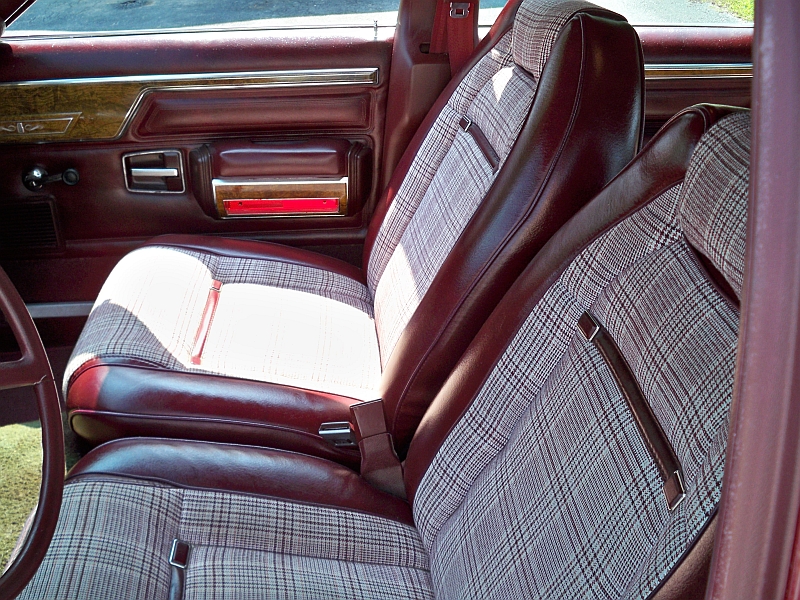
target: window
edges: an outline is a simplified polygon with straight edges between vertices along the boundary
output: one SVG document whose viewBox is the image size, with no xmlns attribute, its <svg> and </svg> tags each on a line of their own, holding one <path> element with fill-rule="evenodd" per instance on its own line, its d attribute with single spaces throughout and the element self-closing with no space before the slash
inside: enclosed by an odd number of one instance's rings
<svg viewBox="0 0 800 600">
<path fill-rule="evenodd" d="M 632 25 L 751 25 L 753 21 L 754 0 L 592 0 L 597 4 L 623 15 Z"/>
<path fill-rule="evenodd" d="M 11 35 L 62 32 L 105 32 L 188 29 L 215 27 L 230 28 L 259 28 L 368 26 L 393 27 L 396 23 L 399 0 L 349 0 L 337 3 L 321 0 L 306 2 L 295 0 L 238 0 L 221 3 L 217 0 L 38 0 L 8 28 Z M 594 0 L 598 4 L 624 15 L 633 25 L 682 25 L 708 24 L 752 25 L 754 0 Z M 479 25 L 483 36 L 502 9 L 505 0 L 480 0 Z"/>
<path fill-rule="evenodd" d="M 754 0 L 590 0 L 594 3 L 624 15 L 632 25 L 752 25 L 754 10 Z M 491 26 L 504 4 L 503 0 L 480 0 L 479 25 L 483 28 Z"/>
<path fill-rule="evenodd" d="M 229 1 L 209 0 L 37 0 L 29 9 L 9 26 L 9 34 L 29 34 L 59 32 L 105 32 L 188 29 L 215 27 L 238 28 L 328 27 L 337 26 L 384 26 L 393 27 L 396 23 L 399 0 L 350 0 L 338 3 L 322 0 L 303 2 L 296 0 L 233 0 Z"/>
</svg>

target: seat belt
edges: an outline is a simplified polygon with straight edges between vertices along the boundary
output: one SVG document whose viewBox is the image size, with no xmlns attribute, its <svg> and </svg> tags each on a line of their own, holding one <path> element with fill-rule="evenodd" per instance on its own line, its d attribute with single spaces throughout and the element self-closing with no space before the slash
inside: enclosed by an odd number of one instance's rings
<svg viewBox="0 0 800 600">
<path fill-rule="evenodd" d="M 406 494 L 403 476 L 403 468 L 395 452 L 391 436 L 387 430 L 382 401 L 381 399 L 353 404 L 350 408 L 356 437 L 361 456 L 361 476 L 375 487 L 406 500 Z"/>
<path fill-rule="evenodd" d="M 448 0 L 438 0 L 435 16 L 429 53 L 448 53 L 450 65 L 451 77 L 455 75 L 468 60 L 477 44 L 478 38 L 478 0 L 470 0 L 463 2 L 452 2 Z"/>
<path fill-rule="evenodd" d="M 191 551 L 190 545 L 182 540 L 175 538 L 171 547 L 169 559 L 169 563 L 171 566 L 171 578 L 168 593 L 168 600 L 183 600 L 184 596 L 185 580 L 185 573 Z"/>
</svg>

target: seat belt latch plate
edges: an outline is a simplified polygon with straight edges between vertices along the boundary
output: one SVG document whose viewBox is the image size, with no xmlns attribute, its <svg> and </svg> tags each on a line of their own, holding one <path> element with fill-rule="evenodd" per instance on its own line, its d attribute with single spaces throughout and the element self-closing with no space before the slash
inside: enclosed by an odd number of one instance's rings
<svg viewBox="0 0 800 600">
<path fill-rule="evenodd" d="M 182 540 L 176 538 L 173 541 L 169 558 L 169 564 L 180 569 L 185 569 L 188 563 L 190 551 L 190 545 Z"/>
<path fill-rule="evenodd" d="M 449 16 L 455 19 L 459 19 L 468 18 L 470 11 L 470 2 L 450 2 L 450 11 Z"/>
<path fill-rule="evenodd" d="M 349 448 L 358 447 L 353 429 L 349 422 L 343 422 L 326 422 L 321 424 L 318 433 L 327 442 L 338 448 Z"/>
</svg>

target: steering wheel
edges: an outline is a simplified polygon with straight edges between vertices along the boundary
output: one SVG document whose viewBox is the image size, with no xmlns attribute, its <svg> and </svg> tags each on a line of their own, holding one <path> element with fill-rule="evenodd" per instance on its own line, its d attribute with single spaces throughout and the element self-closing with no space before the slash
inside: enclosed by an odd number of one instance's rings
<svg viewBox="0 0 800 600">
<path fill-rule="evenodd" d="M 28 387 L 34 388 L 41 425 L 43 452 L 42 481 L 37 509 L 28 534 L 17 557 L 0 579 L 0 598 L 15 598 L 24 588 L 36 572 L 43 559 L 52 539 L 61 507 L 65 470 L 64 439 L 60 403 L 51 368 L 38 332 L 24 303 L 4 270 L 0 267 L 0 306 L 18 343 L 22 356 L 19 360 L 0 363 L 0 390 Z"/>
</svg>

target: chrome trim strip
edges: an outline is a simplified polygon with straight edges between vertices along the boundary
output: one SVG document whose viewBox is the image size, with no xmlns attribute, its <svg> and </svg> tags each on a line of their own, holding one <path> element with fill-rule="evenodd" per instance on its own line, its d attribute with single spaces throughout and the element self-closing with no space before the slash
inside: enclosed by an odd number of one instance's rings
<svg viewBox="0 0 800 600">
<path fill-rule="evenodd" d="M 313 187 L 321 185 L 338 184 L 343 184 L 345 188 L 344 202 L 340 204 L 340 210 L 346 210 L 349 197 L 349 176 L 344 176 L 338 179 L 310 179 L 274 178 L 263 179 L 256 177 L 222 178 L 212 178 L 212 187 L 214 199 L 219 207 L 220 200 L 218 191 L 227 188 L 241 186 L 269 186 L 292 185 Z M 346 216 L 342 212 L 337 213 L 279 213 L 259 215 L 221 215 L 221 219 L 278 218 L 302 218 L 317 217 L 334 218 Z"/>
<path fill-rule="evenodd" d="M 751 63 L 706 64 L 645 64 L 645 80 L 698 79 L 721 78 L 752 78 L 753 64 Z"/>
<path fill-rule="evenodd" d="M 246 185 L 286 185 L 315 186 L 329 184 L 341 184 L 348 185 L 348 177 L 344 176 L 339 178 L 297 179 L 291 177 L 262 179 L 257 177 L 217 178 L 212 179 L 212 183 L 213 189 Z"/>
<path fill-rule="evenodd" d="M 268 87 L 322 85 L 375 85 L 378 81 L 378 68 L 330 69 L 275 71 L 259 71 L 224 73 L 161 74 L 56 79 L 1 83 L 0 87 L 20 87 L 50 85 L 73 85 L 131 83 L 153 84 L 153 89 L 168 89 L 169 84 L 191 81 L 218 81 L 259 80 L 258 82 L 243 84 L 248 87 L 252 85 Z M 180 85 L 178 89 L 192 89 Z M 166 87 L 155 85 L 162 82 Z M 200 86 L 205 90 L 209 86 Z M 149 84 L 146 89 L 151 89 Z"/>
<path fill-rule="evenodd" d="M 178 177 L 180 173 L 178 169 L 174 168 L 131 168 L 130 173 L 132 177 Z"/>
<path fill-rule="evenodd" d="M 28 304 L 26 305 L 31 317 L 35 319 L 72 317 L 81 317 L 89 315 L 93 306 L 94 302 L 89 301 L 85 302 L 68 302 L 40 303 Z"/>
</svg>

